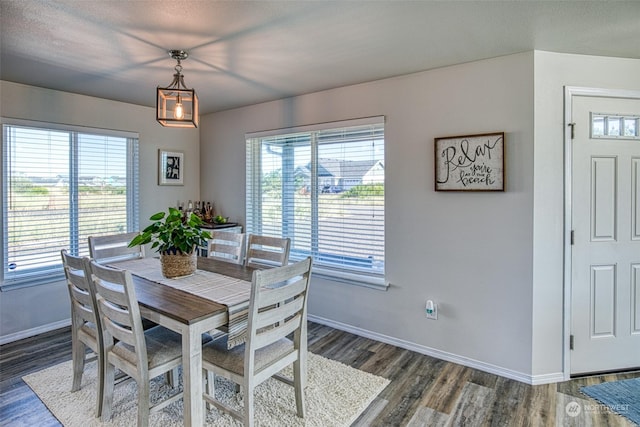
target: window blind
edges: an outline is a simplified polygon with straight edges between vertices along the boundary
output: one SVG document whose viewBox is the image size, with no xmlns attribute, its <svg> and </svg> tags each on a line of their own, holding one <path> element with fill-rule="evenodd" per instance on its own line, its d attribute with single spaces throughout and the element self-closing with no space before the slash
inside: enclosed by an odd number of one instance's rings
<svg viewBox="0 0 640 427">
<path fill-rule="evenodd" d="M 138 146 L 137 137 L 102 134 L 98 131 L 83 131 L 44 127 L 4 124 L 3 129 L 3 254 L 5 267 L 2 278 L 2 288 L 37 284 L 62 277 L 60 250 L 64 248 L 74 255 L 88 255 L 88 236 L 121 233 L 138 228 Z"/>
<path fill-rule="evenodd" d="M 329 124 L 286 130 L 247 135 L 247 233 L 261 234 L 290 238 L 292 242 L 290 259 L 294 261 L 310 255 L 314 258 L 314 275 L 322 274 L 343 281 L 384 287 L 384 117 L 342 122 L 333 127 Z"/>
</svg>

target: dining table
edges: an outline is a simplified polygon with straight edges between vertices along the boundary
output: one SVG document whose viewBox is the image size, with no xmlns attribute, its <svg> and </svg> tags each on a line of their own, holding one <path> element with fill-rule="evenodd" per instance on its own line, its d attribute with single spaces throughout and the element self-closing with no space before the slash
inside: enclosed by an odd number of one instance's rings
<svg viewBox="0 0 640 427">
<path fill-rule="evenodd" d="M 184 420 L 184 426 L 203 426 L 205 418 L 203 400 L 202 339 L 203 334 L 226 325 L 229 320 L 228 306 L 204 297 L 138 276 L 131 272 L 142 317 L 181 334 L 182 338 L 182 352 Z M 251 282 L 254 268 L 206 257 L 197 257 L 197 269 L 215 273 L 244 281 Z"/>
</svg>

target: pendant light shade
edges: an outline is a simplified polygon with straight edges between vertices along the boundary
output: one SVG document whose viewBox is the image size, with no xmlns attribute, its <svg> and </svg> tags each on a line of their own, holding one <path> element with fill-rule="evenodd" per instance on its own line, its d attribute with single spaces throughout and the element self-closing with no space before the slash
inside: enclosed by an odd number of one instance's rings
<svg viewBox="0 0 640 427">
<path fill-rule="evenodd" d="M 173 76 L 173 81 L 169 86 L 164 88 L 159 86 L 157 88 L 156 120 L 164 127 L 188 128 L 197 128 L 199 123 L 198 100 L 195 90 L 186 87 L 182 73 L 181 61 L 188 57 L 188 52 L 181 50 L 169 50 L 169 55 L 178 62 L 174 68 L 176 72 Z"/>
</svg>

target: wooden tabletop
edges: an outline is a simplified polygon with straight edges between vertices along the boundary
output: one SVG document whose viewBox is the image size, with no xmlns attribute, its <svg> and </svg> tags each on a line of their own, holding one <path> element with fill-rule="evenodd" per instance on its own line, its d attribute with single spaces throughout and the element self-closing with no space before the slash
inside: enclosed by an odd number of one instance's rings
<svg viewBox="0 0 640 427">
<path fill-rule="evenodd" d="M 198 261 L 197 268 L 208 271 L 214 272 L 235 278 L 245 280 L 251 283 L 254 268 L 219 260 L 212 258 L 202 257 L 198 257 Z"/>
<path fill-rule="evenodd" d="M 193 294 L 132 275 L 136 290 L 136 296 L 140 305 L 149 309 L 160 313 L 184 324 L 192 324 L 204 318 L 227 311 L 227 306 Z M 198 269 L 210 271 L 250 282 L 255 269 L 210 258 L 198 257 Z"/>
</svg>

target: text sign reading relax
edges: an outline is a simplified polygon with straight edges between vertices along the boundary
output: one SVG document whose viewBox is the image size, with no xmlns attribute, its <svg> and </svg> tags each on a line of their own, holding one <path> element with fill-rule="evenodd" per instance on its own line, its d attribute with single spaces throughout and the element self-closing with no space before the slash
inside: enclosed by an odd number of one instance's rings
<svg viewBox="0 0 640 427">
<path fill-rule="evenodd" d="M 504 191 L 504 132 L 487 134 L 439 138 L 435 138 L 435 191 Z"/>
</svg>

